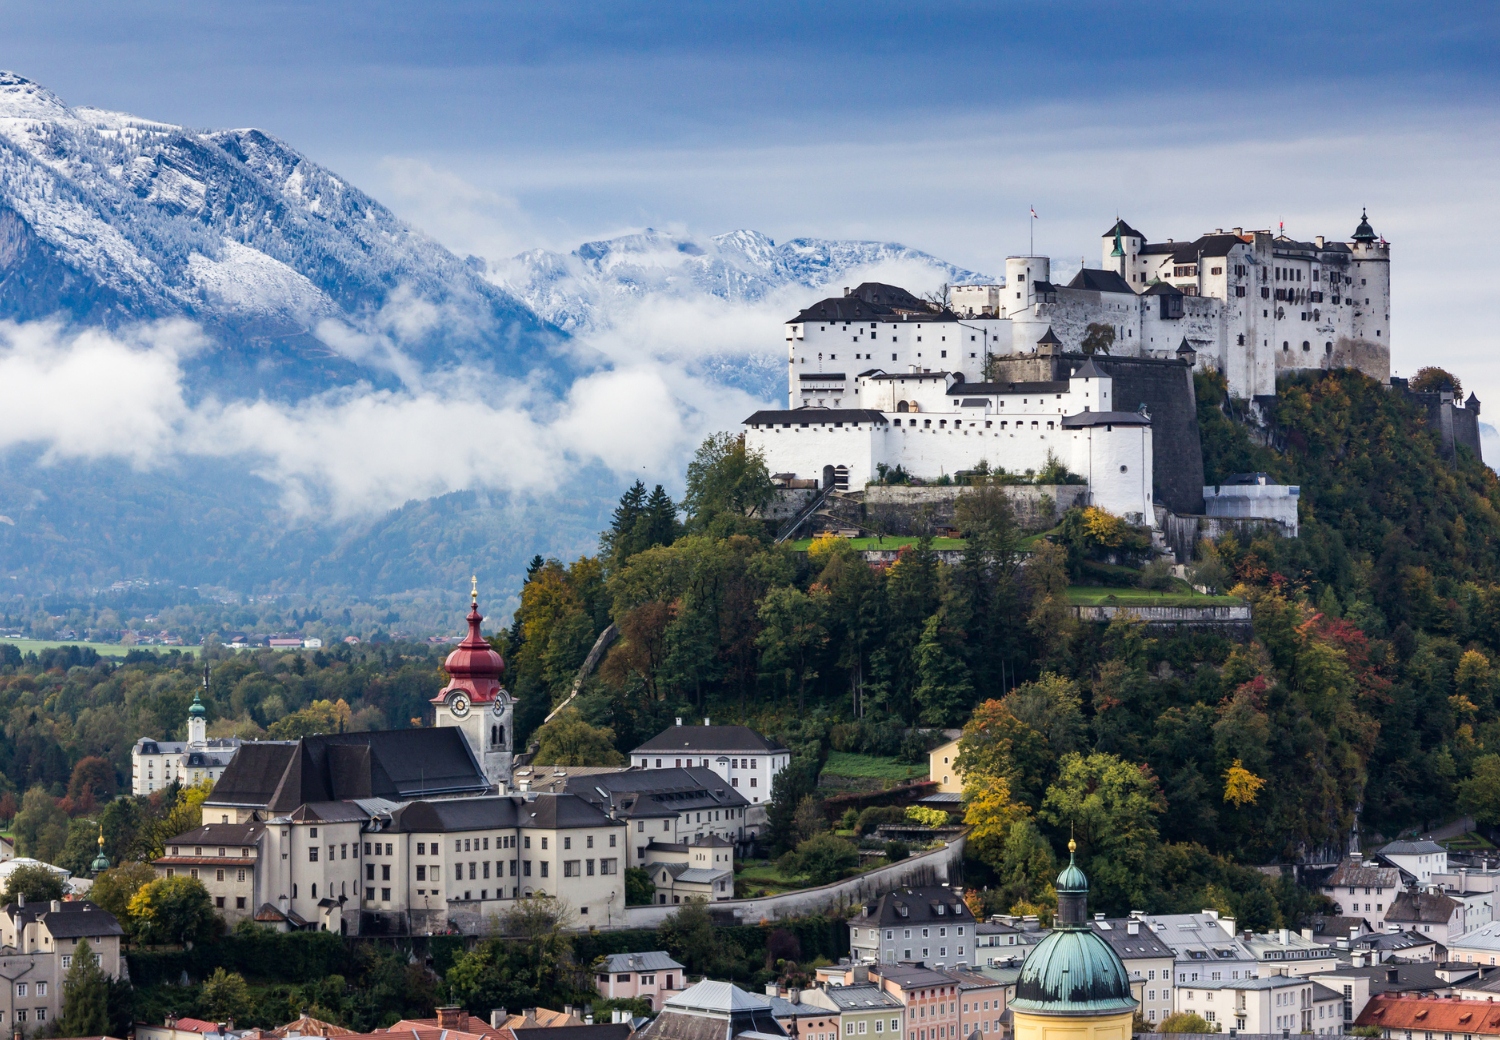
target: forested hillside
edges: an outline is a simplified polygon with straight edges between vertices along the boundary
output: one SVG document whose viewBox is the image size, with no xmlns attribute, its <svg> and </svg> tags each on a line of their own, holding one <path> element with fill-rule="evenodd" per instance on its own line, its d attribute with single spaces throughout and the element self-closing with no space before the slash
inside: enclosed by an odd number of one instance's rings
<svg viewBox="0 0 1500 1040">
<path fill-rule="evenodd" d="M 1068 587 L 1086 575 L 1172 581 L 1144 561 L 1145 534 L 1095 510 L 1075 511 L 1039 539 L 1017 528 L 1001 487 L 979 484 L 963 494 L 956 517 L 967 548 L 950 564 L 919 540 L 890 564 L 869 564 L 842 539 L 820 539 L 805 553 L 773 544 L 764 525 L 745 514 L 772 491 L 763 463 L 727 434 L 706 441 L 690 468 L 684 502 L 638 484 L 622 498 L 595 556 L 533 560 L 511 627 L 492 640 L 508 661 L 507 684 L 520 700 L 517 737 L 538 743 L 538 762 L 610 762 L 681 715 L 744 721 L 787 742 L 795 757 L 773 794 L 770 841 L 786 851 L 819 830 L 819 774 L 831 751 L 922 759 L 942 728 L 962 727 L 974 882 L 991 909 L 1048 905 L 1054 850 L 1075 833 L 1101 909 L 1225 907 L 1253 927 L 1297 920 L 1311 909 L 1306 897 L 1247 868 L 1345 842 L 1358 810 L 1366 838 L 1434 824 L 1463 809 L 1500 823 L 1500 481 L 1467 451 L 1446 462 L 1417 408 L 1362 377 L 1342 372 L 1284 384 L 1269 428 L 1252 433 L 1212 378 L 1199 378 L 1199 403 L 1209 477 L 1258 468 L 1302 487 L 1302 536 L 1205 543 L 1193 580 L 1237 593 L 1254 606 L 1253 638 L 1151 631 L 1126 615 L 1107 626 L 1078 623 L 1067 603 Z M 0 679 L 7 734 L 0 765 L 21 823 L 64 844 L 111 782 L 123 784 L 133 736 L 174 734 L 199 680 L 194 664 L 136 654 L 121 667 L 81 658 L 10 658 Z M 412 724 L 442 682 L 438 650 L 397 645 L 300 654 L 244 654 L 215 661 L 207 700 L 217 731 L 295 733 Z M 543 728 L 599 634 L 613 622 L 621 635 L 568 711 Z"/>
</svg>

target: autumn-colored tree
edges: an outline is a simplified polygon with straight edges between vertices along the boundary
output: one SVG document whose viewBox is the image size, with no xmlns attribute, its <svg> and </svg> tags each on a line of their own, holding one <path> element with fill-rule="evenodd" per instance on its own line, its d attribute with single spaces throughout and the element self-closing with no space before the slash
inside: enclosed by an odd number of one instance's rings
<svg viewBox="0 0 1500 1040">
<path fill-rule="evenodd" d="M 538 749 L 533 760 L 536 765 L 587 766 L 609 766 L 626 764 L 626 759 L 614 746 L 615 731 L 607 727 L 592 726 L 570 707 L 536 731 Z"/>
<path fill-rule="evenodd" d="M 1264 780 L 1243 767 L 1241 760 L 1236 759 L 1224 775 L 1225 785 L 1223 799 L 1238 808 L 1255 803 L 1259 792 L 1265 784 Z"/>
</svg>

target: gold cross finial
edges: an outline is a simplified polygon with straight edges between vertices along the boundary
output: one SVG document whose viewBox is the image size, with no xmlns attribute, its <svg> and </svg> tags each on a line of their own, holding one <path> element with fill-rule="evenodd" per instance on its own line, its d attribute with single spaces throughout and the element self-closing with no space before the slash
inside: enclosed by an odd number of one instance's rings
<svg viewBox="0 0 1500 1040">
<path fill-rule="evenodd" d="M 98 845 L 102 853 L 105 840 L 102 831 L 102 823 L 99 828 Z"/>
<path fill-rule="evenodd" d="M 1071 837 L 1068 844 L 1068 848 L 1071 854 L 1076 852 L 1076 841 Z"/>
<path fill-rule="evenodd" d="M 477 606 L 477 575 L 471 575 L 471 594 L 472 604 Z"/>
</svg>

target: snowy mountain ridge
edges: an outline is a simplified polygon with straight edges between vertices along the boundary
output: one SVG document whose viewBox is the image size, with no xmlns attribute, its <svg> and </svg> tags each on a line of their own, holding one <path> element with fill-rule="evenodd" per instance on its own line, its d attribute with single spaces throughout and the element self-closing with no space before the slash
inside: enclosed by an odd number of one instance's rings
<svg viewBox="0 0 1500 1040">
<path fill-rule="evenodd" d="M 926 270 L 933 283 L 987 280 L 984 275 L 952 265 L 926 253 L 896 243 L 798 238 L 779 244 L 756 230 L 738 230 L 707 238 L 648 229 L 639 233 L 584 243 L 568 254 L 535 249 L 489 267 L 492 278 L 549 322 L 569 332 L 582 333 L 604 328 L 612 311 L 621 302 L 654 296 L 710 296 L 729 303 L 754 303 L 790 286 L 819 291 L 857 269 L 901 264 Z"/>
</svg>

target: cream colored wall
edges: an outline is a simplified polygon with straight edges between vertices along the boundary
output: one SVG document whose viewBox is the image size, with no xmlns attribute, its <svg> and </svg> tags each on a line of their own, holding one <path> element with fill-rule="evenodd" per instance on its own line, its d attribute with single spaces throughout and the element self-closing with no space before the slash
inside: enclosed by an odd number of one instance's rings
<svg viewBox="0 0 1500 1040">
<path fill-rule="evenodd" d="M 955 739 L 940 746 L 929 753 L 929 779 L 938 782 L 938 791 L 942 793 L 962 793 L 962 784 L 961 777 L 956 767 L 956 760 L 958 756 L 959 740 Z"/>
<path fill-rule="evenodd" d="M 1012 1007 L 1013 1015 L 1014 1040 L 1131 1040 L 1133 1015 L 1127 1012 L 1096 1016 L 1045 1016 L 1023 1011 Z"/>
</svg>

